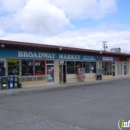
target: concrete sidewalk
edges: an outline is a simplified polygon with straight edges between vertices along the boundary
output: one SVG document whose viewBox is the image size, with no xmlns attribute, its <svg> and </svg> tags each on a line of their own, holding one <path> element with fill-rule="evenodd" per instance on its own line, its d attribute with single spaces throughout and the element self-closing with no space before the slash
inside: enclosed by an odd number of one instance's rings
<svg viewBox="0 0 130 130">
<path fill-rule="evenodd" d="M 47 85 L 42 87 L 28 88 L 22 88 L 14 89 L 0 90 L 0 96 L 11 95 L 23 93 L 37 92 L 40 91 L 48 91 L 62 89 L 70 88 L 74 87 L 87 86 L 85 85 L 96 84 L 105 83 L 118 80 L 125 79 L 130 79 L 130 77 L 123 77 L 117 78 L 113 77 L 113 79 L 98 80 L 91 82 L 93 81 L 89 82 L 80 82 L 72 84 L 65 84 L 53 85 L 49 86 L 51 85 Z"/>
</svg>

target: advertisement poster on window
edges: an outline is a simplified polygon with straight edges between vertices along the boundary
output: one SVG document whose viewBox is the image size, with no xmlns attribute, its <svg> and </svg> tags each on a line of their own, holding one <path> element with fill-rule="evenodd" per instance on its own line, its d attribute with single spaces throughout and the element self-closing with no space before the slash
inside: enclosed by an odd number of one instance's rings
<svg viewBox="0 0 130 130">
<path fill-rule="evenodd" d="M 5 70 L 6 72 L 5 67 L 5 59 L 0 59 L 0 76 L 5 76 Z"/>
<path fill-rule="evenodd" d="M 96 71 L 96 62 L 90 62 L 90 73 L 95 73 Z"/>
<path fill-rule="evenodd" d="M 45 61 L 43 60 L 35 60 L 35 75 L 45 75 Z"/>
<path fill-rule="evenodd" d="M 22 72 L 22 76 L 32 76 L 33 74 L 33 60 L 29 60 L 25 59 L 26 60 L 21 60 Z"/>
<path fill-rule="evenodd" d="M 7 74 L 10 75 L 15 75 L 20 76 L 20 70 L 19 72 L 20 64 L 20 60 L 18 59 L 7 59 Z"/>
<path fill-rule="evenodd" d="M 54 66 L 52 65 L 47 65 L 47 82 L 54 82 Z"/>
</svg>

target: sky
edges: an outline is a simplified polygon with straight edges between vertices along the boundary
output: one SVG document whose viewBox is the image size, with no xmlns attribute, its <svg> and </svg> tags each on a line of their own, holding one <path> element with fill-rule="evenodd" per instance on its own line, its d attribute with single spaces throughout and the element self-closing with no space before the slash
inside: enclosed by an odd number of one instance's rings
<svg viewBox="0 0 130 130">
<path fill-rule="evenodd" d="M 0 0 L 0 39 L 7 40 L 27 42 L 54 45 L 73 47 L 89 49 L 98 50 L 103 50 L 102 45 L 103 41 L 107 41 L 108 51 L 112 48 L 121 48 L 122 52 L 130 53 L 130 15 L 129 17 L 130 9 L 130 0 Z"/>
</svg>

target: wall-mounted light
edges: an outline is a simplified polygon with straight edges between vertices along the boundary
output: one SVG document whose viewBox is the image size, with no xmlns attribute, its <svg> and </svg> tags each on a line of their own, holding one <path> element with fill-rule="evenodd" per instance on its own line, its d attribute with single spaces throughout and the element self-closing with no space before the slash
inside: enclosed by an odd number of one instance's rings
<svg viewBox="0 0 130 130">
<path fill-rule="evenodd" d="M 59 46 L 59 50 L 61 51 L 62 50 L 62 46 Z"/>
<path fill-rule="evenodd" d="M 3 44 L 1 44 L 1 48 L 4 48 L 6 46 Z"/>
</svg>

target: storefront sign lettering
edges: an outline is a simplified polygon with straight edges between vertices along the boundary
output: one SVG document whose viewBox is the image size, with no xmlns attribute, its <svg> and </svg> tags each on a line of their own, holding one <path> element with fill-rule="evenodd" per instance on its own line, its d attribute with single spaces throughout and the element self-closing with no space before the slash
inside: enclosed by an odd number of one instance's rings
<svg viewBox="0 0 130 130">
<path fill-rule="evenodd" d="M 71 53 L 53 52 L 46 52 L 42 51 L 44 52 L 32 51 L 24 51 L 20 50 L 6 49 L 0 49 L 0 57 L 5 58 L 18 58 L 33 59 L 50 59 L 57 60 L 61 60 L 68 61 L 66 60 L 81 61 L 97 61 L 98 59 L 98 57 L 96 56 L 92 56 L 85 54 L 80 54 L 76 53 L 76 54 Z"/>
<path fill-rule="evenodd" d="M 102 57 L 102 60 L 105 61 L 114 61 L 113 57 Z"/>
<path fill-rule="evenodd" d="M 64 54 L 59 54 L 59 59 L 74 60 L 80 60 L 80 55 L 72 55 L 66 54 L 68 55 Z"/>
<path fill-rule="evenodd" d="M 37 52 L 39 53 L 33 52 L 19 51 L 18 52 L 18 57 L 31 58 L 41 58 L 54 59 L 55 57 L 55 53 L 43 53 Z"/>
<path fill-rule="evenodd" d="M 85 56 L 84 55 L 83 60 L 90 61 L 96 61 L 98 59 L 94 56 Z"/>
</svg>

